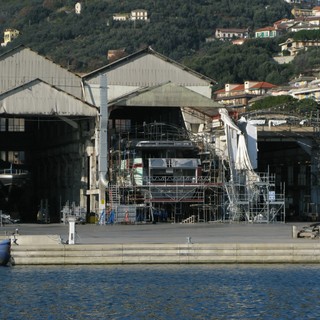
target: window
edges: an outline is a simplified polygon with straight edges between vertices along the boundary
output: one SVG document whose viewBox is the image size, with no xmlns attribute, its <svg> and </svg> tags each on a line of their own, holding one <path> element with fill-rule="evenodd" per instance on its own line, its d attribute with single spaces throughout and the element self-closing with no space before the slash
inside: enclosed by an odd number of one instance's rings
<svg viewBox="0 0 320 320">
<path fill-rule="evenodd" d="M 25 152 L 23 151 L 1 151 L 0 154 L 0 159 L 4 161 L 7 161 L 14 164 L 21 164 L 25 163 Z"/>
<path fill-rule="evenodd" d="M 6 131 L 13 132 L 24 132 L 25 130 L 25 123 L 24 119 L 16 118 L 11 118 L 13 119 L 8 119 L 8 130 Z"/>
<path fill-rule="evenodd" d="M 4 132 L 7 131 L 6 124 L 6 119 L 2 118 L 0 118 L 0 132 Z"/>
<path fill-rule="evenodd" d="M 4 151 L 0 151 L 0 160 L 6 161 L 6 152 Z"/>
<path fill-rule="evenodd" d="M 131 125 L 131 120 L 129 119 L 116 119 L 115 122 L 115 131 L 118 132 L 130 131 Z"/>
</svg>

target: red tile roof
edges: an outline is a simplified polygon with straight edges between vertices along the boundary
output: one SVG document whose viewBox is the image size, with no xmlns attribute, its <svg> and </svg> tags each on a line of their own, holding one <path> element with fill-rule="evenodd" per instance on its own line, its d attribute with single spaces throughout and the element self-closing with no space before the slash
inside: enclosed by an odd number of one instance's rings
<svg viewBox="0 0 320 320">
<path fill-rule="evenodd" d="M 218 30 L 222 32 L 236 32 L 241 33 L 248 32 L 248 29 L 231 28 L 218 28 L 215 30 L 219 31 Z"/>
<path fill-rule="evenodd" d="M 243 91 L 244 89 L 244 84 L 241 84 L 231 90 L 232 91 Z"/>
<path fill-rule="evenodd" d="M 244 91 L 244 85 L 242 84 L 240 84 L 230 90 L 228 92 L 240 91 Z M 215 93 L 225 93 L 226 91 L 225 89 L 221 89 L 214 92 Z"/>
<path fill-rule="evenodd" d="M 275 30 L 275 27 L 271 26 L 269 26 L 267 27 L 261 28 L 256 30 L 256 32 L 265 31 L 271 31 Z"/>
<path fill-rule="evenodd" d="M 268 88 L 273 88 L 277 86 L 267 82 L 260 82 L 256 84 L 249 88 L 251 89 L 255 89 Z"/>
</svg>

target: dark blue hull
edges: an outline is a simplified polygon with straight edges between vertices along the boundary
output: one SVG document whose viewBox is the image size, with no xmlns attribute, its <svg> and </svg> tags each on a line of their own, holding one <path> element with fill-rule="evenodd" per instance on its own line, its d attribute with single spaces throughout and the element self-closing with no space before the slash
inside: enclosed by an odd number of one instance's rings
<svg viewBox="0 0 320 320">
<path fill-rule="evenodd" d="M 0 242 L 0 266 L 5 266 L 9 262 L 11 255 L 11 241 L 9 240 L 4 240 Z"/>
</svg>

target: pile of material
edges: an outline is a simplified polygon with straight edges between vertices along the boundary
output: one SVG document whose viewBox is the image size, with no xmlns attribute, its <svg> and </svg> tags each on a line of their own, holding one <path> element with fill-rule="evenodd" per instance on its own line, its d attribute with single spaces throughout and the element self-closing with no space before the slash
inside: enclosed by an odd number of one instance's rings
<svg viewBox="0 0 320 320">
<path fill-rule="evenodd" d="M 312 239 L 319 238 L 319 236 L 320 222 L 316 222 L 318 223 L 314 223 L 308 226 L 303 227 L 297 234 L 298 238 L 310 238 Z"/>
<path fill-rule="evenodd" d="M 20 221 L 19 219 L 15 219 L 11 218 L 12 217 L 8 214 L 5 214 L 1 212 L 0 213 L 0 225 L 6 224 L 10 224 L 19 223 Z"/>
</svg>

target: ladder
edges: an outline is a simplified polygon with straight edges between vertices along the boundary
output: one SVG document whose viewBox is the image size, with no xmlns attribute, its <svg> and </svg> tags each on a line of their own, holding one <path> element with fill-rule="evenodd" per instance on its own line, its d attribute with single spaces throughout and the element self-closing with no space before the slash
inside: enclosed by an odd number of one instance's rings
<svg viewBox="0 0 320 320">
<path fill-rule="evenodd" d="M 120 204 L 120 193 L 119 186 L 117 185 L 109 185 L 109 195 L 110 205 L 112 209 L 116 210 L 117 208 Z"/>
<path fill-rule="evenodd" d="M 197 216 L 193 215 L 191 216 L 186 219 L 181 222 L 183 223 L 195 223 L 196 217 Z"/>
</svg>

